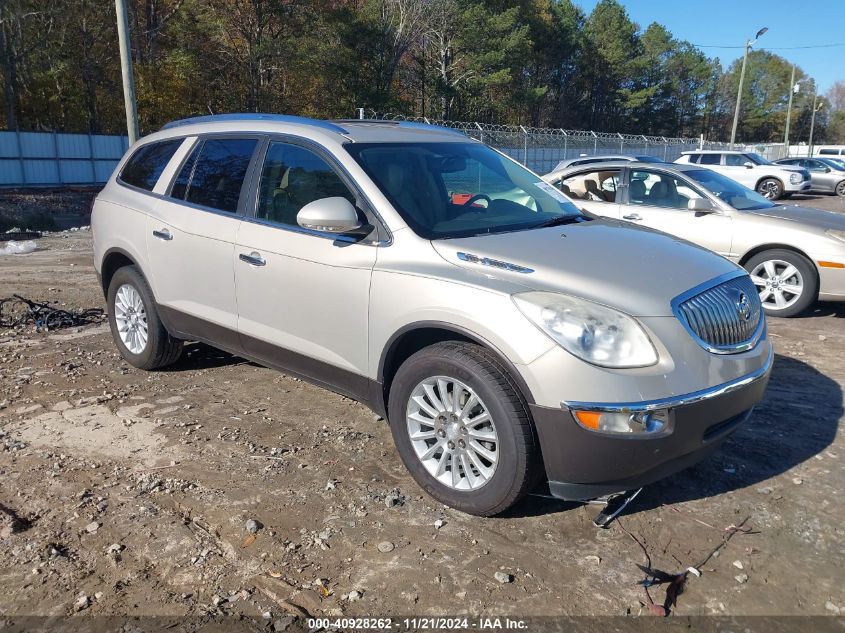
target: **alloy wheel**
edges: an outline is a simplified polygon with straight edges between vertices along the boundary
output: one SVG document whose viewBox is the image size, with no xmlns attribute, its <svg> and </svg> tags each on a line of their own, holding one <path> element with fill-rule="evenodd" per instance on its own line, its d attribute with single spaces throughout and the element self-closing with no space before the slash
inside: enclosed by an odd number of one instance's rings
<svg viewBox="0 0 845 633">
<path fill-rule="evenodd" d="M 767 180 L 762 183 L 758 189 L 758 192 L 766 198 L 771 200 L 778 199 L 781 193 L 780 186 L 775 180 Z"/>
<path fill-rule="evenodd" d="M 751 271 L 750 275 L 753 282 L 758 289 L 761 303 L 767 310 L 782 310 L 790 307 L 800 299 L 804 291 L 804 280 L 798 268 L 792 264 L 783 260 L 775 259 L 762 262 Z"/>
<path fill-rule="evenodd" d="M 474 390 L 459 380 L 445 376 L 434 376 L 424 380 L 415 387 L 408 400 L 406 417 L 407 429 L 413 449 L 420 461 L 429 473 L 442 484 L 456 490 L 476 490 L 487 484 L 495 472 L 499 458 L 499 440 L 495 425 L 488 409 Z"/>
<path fill-rule="evenodd" d="M 123 284 L 118 289 L 115 295 L 114 306 L 114 316 L 120 338 L 124 346 L 133 354 L 139 354 L 143 352 L 147 344 L 148 336 L 148 327 L 146 313 L 142 297 L 135 287 L 129 284 Z"/>
</svg>

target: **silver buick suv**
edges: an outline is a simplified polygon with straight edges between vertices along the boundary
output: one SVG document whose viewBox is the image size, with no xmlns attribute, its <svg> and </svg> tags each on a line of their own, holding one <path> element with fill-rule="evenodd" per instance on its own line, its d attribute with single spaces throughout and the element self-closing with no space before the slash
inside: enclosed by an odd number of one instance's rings
<svg viewBox="0 0 845 633">
<path fill-rule="evenodd" d="M 150 371 L 178 361 L 184 340 L 201 341 L 356 399 L 387 419 L 400 457 L 421 487 L 443 503 L 476 515 L 499 514 L 545 480 L 552 495 L 567 500 L 589 499 L 645 485 L 702 460 L 743 422 L 764 393 L 773 358 L 758 294 L 746 271 L 722 257 L 663 233 L 585 214 L 553 186 L 502 153 L 452 130 L 407 122 L 315 120 L 281 115 L 219 115 L 176 121 L 132 146 L 95 202 L 92 219 L 96 266 L 106 298 L 114 342 L 128 363 Z"/>
</svg>

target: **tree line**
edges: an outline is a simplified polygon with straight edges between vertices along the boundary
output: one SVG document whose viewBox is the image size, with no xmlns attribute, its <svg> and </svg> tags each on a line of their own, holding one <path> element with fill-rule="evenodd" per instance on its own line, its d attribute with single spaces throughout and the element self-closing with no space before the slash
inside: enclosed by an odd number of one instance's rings
<svg viewBox="0 0 845 633">
<path fill-rule="evenodd" d="M 739 61 L 726 66 L 654 22 L 644 27 L 634 23 L 617 0 L 601 0 L 589 15 L 571 0 L 128 0 L 132 48 L 142 133 L 153 131 L 169 120 L 201 114 L 241 111 L 284 112 L 324 118 L 353 117 L 357 108 L 442 119 L 449 119 L 670 136 L 699 136 L 721 141 L 729 137 L 738 83 Z M 0 128 L 123 134 L 125 127 L 114 3 L 102 0 L 0 0 L 0 64 L 3 98 Z M 785 58 L 757 49 L 749 54 L 738 141 L 780 141 L 783 137 L 792 66 Z M 820 96 L 815 135 L 817 142 L 845 142 L 845 83 L 838 82 L 827 96 Z M 807 140 L 815 85 L 799 67 L 795 73 L 802 87 L 793 104 L 791 139 Z"/>
</svg>

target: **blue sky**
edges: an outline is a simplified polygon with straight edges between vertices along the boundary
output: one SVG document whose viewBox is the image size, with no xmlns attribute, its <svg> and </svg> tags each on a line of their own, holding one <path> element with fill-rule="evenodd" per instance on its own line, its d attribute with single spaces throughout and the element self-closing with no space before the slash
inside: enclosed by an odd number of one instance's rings
<svg viewBox="0 0 845 633">
<path fill-rule="evenodd" d="M 826 92 L 836 79 L 845 81 L 845 0 L 621 0 L 631 19 L 645 29 L 653 20 L 663 24 L 677 38 L 699 45 L 734 46 L 741 47 L 736 49 L 702 47 L 702 51 L 710 57 L 719 57 L 725 68 L 735 59 L 742 56 L 742 47 L 746 39 L 753 39 L 759 28 L 768 27 L 769 31 L 758 40 L 757 47 L 772 51 L 796 64 L 816 80 L 820 92 Z M 572 0 L 588 14 L 599 0 Z M 838 47 L 807 49 L 785 50 L 786 47 L 812 46 L 821 44 L 844 44 Z"/>
</svg>

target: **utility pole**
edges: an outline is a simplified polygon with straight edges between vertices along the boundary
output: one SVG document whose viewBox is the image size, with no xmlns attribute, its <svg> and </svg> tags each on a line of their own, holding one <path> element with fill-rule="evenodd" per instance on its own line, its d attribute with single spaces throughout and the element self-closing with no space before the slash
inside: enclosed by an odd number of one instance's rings
<svg viewBox="0 0 845 633">
<path fill-rule="evenodd" d="M 786 120 L 784 142 L 785 157 L 789 157 L 789 137 L 791 118 L 791 113 L 793 101 L 793 95 L 798 93 L 799 88 L 799 84 L 796 84 L 795 79 L 795 64 L 793 64 L 792 69 Z"/>
<path fill-rule="evenodd" d="M 816 114 L 824 106 L 824 102 L 820 103 L 817 108 L 816 106 L 817 100 L 817 94 L 814 95 L 813 108 L 811 118 L 811 123 L 809 136 L 808 151 L 808 157 L 813 157 L 813 142 L 814 126 Z"/>
<path fill-rule="evenodd" d="M 134 144 L 139 135 L 138 118 L 133 69 L 131 55 L 128 16 L 125 0 L 115 0 L 119 41 L 122 78 L 125 106 L 128 138 L 130 145 Z"/>
<path fill-rule="evenodd" d="M 754 40 L 747 40 L 745 46 L 744 54 L 742 63 L 738 90 L 735 111 L 732 128 L 730 144 L 731 149 L 733 149 L 735 142 L 738 124 L 743 86 L 748 56 L 749 51 L 755 41 L 769 29 L 765 27 L 757 32 Z"/>
</svg>

